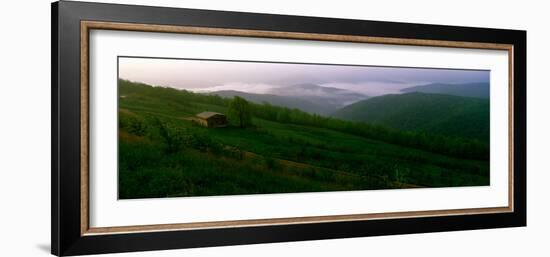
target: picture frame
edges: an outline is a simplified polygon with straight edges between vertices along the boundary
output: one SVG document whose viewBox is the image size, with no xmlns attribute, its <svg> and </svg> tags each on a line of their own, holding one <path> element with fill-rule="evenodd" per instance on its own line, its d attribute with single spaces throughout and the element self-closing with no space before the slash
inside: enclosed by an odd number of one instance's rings
<svg viewBox="0 0 550 257">
<path fill-rule="evenodd" d="M 526 31 L 388 22 L 202 10 L 62 1 L 52 4 L 52 181 L 51 237 L 52 253 L 59 256 L 248 244 L 403 234 L 526 226 Z M 508 157 L 494 161 L 507 163 L 506 206 L 374 213 L 352 213 L 333 215 L 294 216 L 264 219 L 214 220 L 195 222 L 162 222 L 127 226 L 94 227 L 90 225 L 91 216 L 90 147 L 91 133 L 96 127 L 90 123 L 91 96 L 90 69 L 91 64 L 90 35 L 91 30 L 120 32 L 161 33 L 165 35 L 192 35 L 233 37 L 246 39 L 297 40 L 306 46 L 312 42 L 336 42 L 393 46 L 437 47 L 441 48 L 502 50 L 508 54 L 506 59 L 508 92 L 507 102 L 508 146 L 505 150 Z"/>
</svg>

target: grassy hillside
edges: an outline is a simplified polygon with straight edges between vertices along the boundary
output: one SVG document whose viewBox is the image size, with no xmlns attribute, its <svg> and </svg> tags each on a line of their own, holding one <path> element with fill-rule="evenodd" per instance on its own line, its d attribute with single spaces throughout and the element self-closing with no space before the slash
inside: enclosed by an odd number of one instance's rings
<svg viewBox="0 0 550 257">
<path fill-rule="evenodd" d="M 386 95 L 361 101 L 345 107 L 333 114 L 334 117 L 355 121 L 359 121 L 388 126 L 396 129 L 414 131 L 420 131 L 450 136 L 473 138 L 488 142 L 489 136 L 489 101 L 485 99 L 436 94 L 414 93 L 409 93 L 398 95 Z"/>
<path fill-rule="evenodd" d="M 198 112 L 209 111 L 228 113 L 229 100 L 216 96 L 199 94 L 167 88 L 153 87 L 121 80 L 119 86 L 119 195 L 120 199 L 162 197 L 328 191 L 423 187 L 462 186 L 489 185 L 488 162 L 486 158 L 464 158 L 462 152 L 443 154 L 439 151 L 428 151 L 420 136 L 357 123 L 342 121 L 275 106 L 252 104 L 253 116 L 251 126 L 240 128 L 231 124 L 224 128 L 205 128 L 194 123 L 191 118 Z M 463 147 L 463 152 L 485 151 L 480 150 L 468 151 L 469 147 L 476 148 L 476 144 L 469 141 L 441 141 Z M 437 141 L 433 138 L 424 138 L 428 142 Z M 229 116 L 231 123 L 236 122 Z M 419 145 L 420 149 L 412 146 Z M 447 147 L 453 149 L 461 147 Z"/>
</svg>

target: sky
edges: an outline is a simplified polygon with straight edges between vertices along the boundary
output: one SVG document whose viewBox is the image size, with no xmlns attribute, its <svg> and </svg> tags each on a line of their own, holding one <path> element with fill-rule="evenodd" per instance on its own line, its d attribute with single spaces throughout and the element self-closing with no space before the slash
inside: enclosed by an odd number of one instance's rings
<svg viewBox="0 0 550 257">
<path fill-rule="evenodd" d="M 489 83 L 490 71 L 422 68 L 363 66 L 278 63 L 224 61 L 172 59 L 119 57 L 119 78 L 152 85 L 178 88 L 198 92 L 210 92 L 222 90 L 233 90 L 251 93 L 267 93 L 273 88 L 286 87 L 299 84 L 315 84 L 320 86 L 344 89 L 371 96 L 395 93 L 399 93 L 401 89 L 409 87 L 434 83 L 444 83 L 455 84 L 485 82 Z"/>
</svg>

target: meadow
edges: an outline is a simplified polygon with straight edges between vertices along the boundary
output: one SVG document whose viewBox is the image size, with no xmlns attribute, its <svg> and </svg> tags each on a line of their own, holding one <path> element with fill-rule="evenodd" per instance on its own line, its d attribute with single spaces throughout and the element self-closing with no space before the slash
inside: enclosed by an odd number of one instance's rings
<svg viewBox="0 0 550 257">
<path fill-rule="evenodd" d="M 251 117 L 245 126 L 241 126 L 229 110 L 233 100 L 215 95 L 200 94 L 171 88 L 156 87 L 119 79 L 119 150 L 119 199 L 277 193 L 388 189 L 431 187 L 476 186 L 489 185 L 489 147 L 487 142 L 477 138 L 459 137 L 414 131 L 405 131 L 362 122 L 349 121 L 304 112 L 299 110 L 264 104 L 247 103 Z M 196 114 L 206 111 L 228 114 L 229 126 L 209 129 L 192 121 Z"/>
</svg>

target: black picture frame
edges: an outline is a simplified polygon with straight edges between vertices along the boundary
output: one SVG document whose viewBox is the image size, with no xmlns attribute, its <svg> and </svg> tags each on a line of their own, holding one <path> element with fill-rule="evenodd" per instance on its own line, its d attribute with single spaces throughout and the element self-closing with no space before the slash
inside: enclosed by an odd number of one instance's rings
<svg viewBox="0 0 550 257">
<path fill-rule="evenodd" d="M 370 236 L 526 226 L 526 31 L 433 25 L 294 16 L 187 9 L 62 1 L 52 3 L 52 75 L 51 80 L 52 108 L 51 217 L 51 253 L 58 256 L 216 246 Z M 405 218 L 281 225 L 237 227 L 92 235 L 81 235 L 81 157 L 80 62 L 81 20 L 131 23 L 273 31 L 413 39 L 513 44 L 513 166 L 514 208 L 513 212 Z"/>
</svg>

